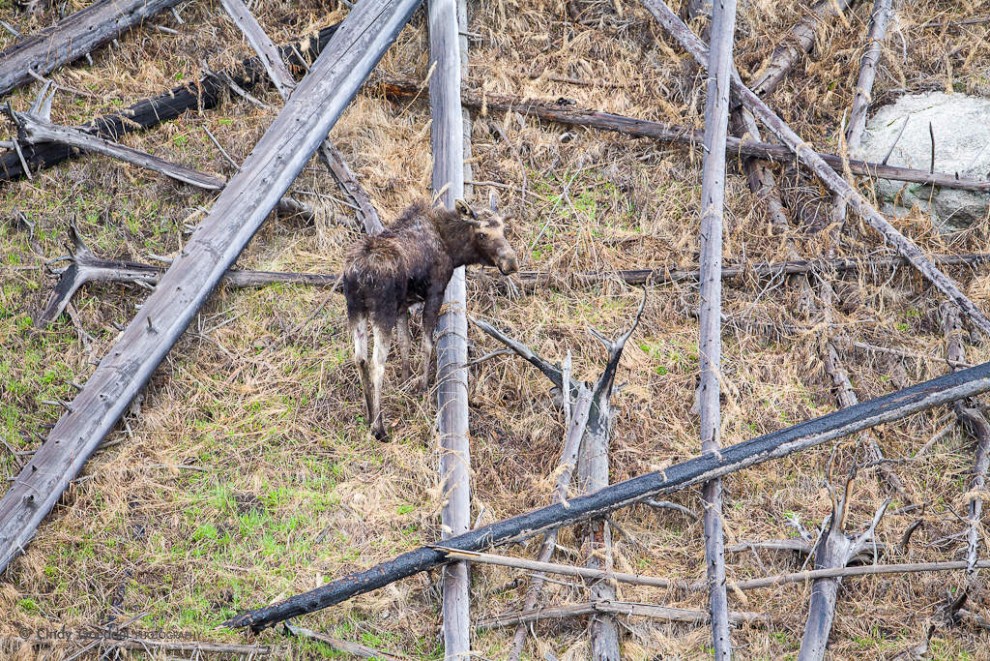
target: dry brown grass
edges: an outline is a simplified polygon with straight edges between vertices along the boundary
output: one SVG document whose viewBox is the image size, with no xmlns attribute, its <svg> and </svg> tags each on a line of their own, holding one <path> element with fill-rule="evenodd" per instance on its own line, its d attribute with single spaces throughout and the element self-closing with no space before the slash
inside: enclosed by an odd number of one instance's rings
<svg viewBox="0 0 990 661">
<path fill-rule="evenodd" d="M 248 635 L 214 628 L 232 613 L 276 600 L 437 539 L 440 501 L 432 404 L 388 374 L 393 443 L 384 445 L 368 439 L 339 296 L 299 331 L 325 294 L 304 287 L 218 293 L 159 371 L 128 429 L 116 432 L 0 583 L 0 636 L 55 623 L 76 629 L 143 614 L 141 627 L 179 629 L 197 638 L 242 642 Z M 513 238 L 526 268 L 566 272 L 696 264 L 700 156 L 677 148 L 586 131 L 571 131 L 508 113 L 475 119 L 472 133 L 475 180 L 501 182 L 503 206 L 518 217 Z M 477 89 L 540 98 L 571 97 L 579 106 L 701 126 L 701 78 L 636 3 L 622 0 L 485 0 L 473 12 L 469 84 Z M 42 332 L 29 329 L 26 316 L 42 302 L 47 282 L 40 271 L 14 268 L 42 264 L 23 231 L 7 221 L 0 228 L 3 262 L 0 432 L 13 448 L 30 449 L 59 412 L 40 401 L 71 397 L 71 381 L 83 382 L 142 293 L 92 286 L 75 299 L 82 325 L 95 339 L 87 350 L 67 319 Z M 825 328 L 795 312 L 797 295 L 790 283 L 739 281 L 726 288 L 724 445 L 834 410 L 835 402 L 819 356 Z M 0 190 L 5 217 L 21 210 L 34 224 L 43 257 L 57 257 L 72 219 L 101 255 L 141 257 L 178 251 L 184 224 L 195 224 L 212 198 L 102 158 L 89 157 Z M 696 288 L 682 284 L 652 291 L 645 316 L 621 363 L 613 440 L 613 481 L 694 456 L 700 447 L 692 399 L 697 373 Z M 523 362 L 502 355 L 473 368 L 470 392 L 475 508 L 486 522 L 544 505 L 551 491 L 563 431 L 544 378 Z M 197 75 L 202 60 L 215 69 L 244 56 L 248 48 L 214 2 L 183 4 L 178 37 L 147 28 L 54 77 L 93 96 L 59 95 L 54 121 L 74 123 Z M 945 372 L 936 295 L 906 268 L 896 272 L 847 276 L 837 284 L 839 330 L 850 338 L 934 358 L 907 360 L 852 351 L 843 356 L 862 400 Z M 908 524 L 924 520 L 907 553 L 889 560 L 941 560 L 962 558 L 961 521 L 973 443 L 955 429 L 915 461 L 912 454 L 951 419 L 941 410 L 880 429 L 877 437 L 908 492 L 920 509 L 897 513 L 907 500 L 898 497 L 877 531 L 880 541 L 895 546 Z M 488 318 L 553 361 L 572 353 L 577 376 L 592 379 L 605 358 L 586 327 L 615 335 L 629 324 L 641 293 L 623 284 L 509 296 L 493 273 L 469 280 L 469 313 Z M 986 2 L 923 1 L 900 13 L 882 60 L 876 95 L 883 102 L 905 90 L 949 89 L 987 94 L 987 25 L 919 29 L 920 23 L 986 13 Z M 423 102 L 391 104 L 371 92 L 359 96 L 332 134 L 387 219 L 429 188 L 428 106 Z M 825 462 L 834 454 L 833 484 L 862 452 L 851 439 L 727 478 L 726 542 L 793 537 L 792 519 L 814 529 L 830 511 Z M 917 643 L 933 611 L 966 577 L 920 574 L 856 579 L 843 588 L 830 654 L 837 659 L 889 657 Z M 834 150 L 841 115 L 849 106 L 870 3 L 860 3 L 852 16 L 823 30 L 818 50 L 770 100 L 805 139 Z M 438 657 L 438 575 L 431 572 L 305 618 L 305 626 L 418 658 Z M 269 221 L 239 261 L 243 267 L 333 272 L 356 232 L 333 221 L 349 215 L 331 181 L 314 161 L 292 189 L 319 209 L 314 227 Z M 273 116 L 236 98 L 214 111 L 192 114 L 125 142 L 204 170 L 230 175 L 230 169 L 202 131 L 208 126 L 235 159 L 243 159 Z M 618 513 L 617 567 L 667 577 L 700 578 L 704 571 L 702 527 L 673 512 L 637 507 Z M 738 658 L 793 657 L 800 641 L 810 588 L 789 586 L 729 597 L 735 608 L 771 613 L 776 623 L 734 631 Z M 726 261 L 784 259 L 784 244 L 739 175 L 729 178 Z M 753 0 L 741 9 L 737 60 L 745 77 L 757 72 L 778 37 L 800 16 L 804 2 Z M 630 619 L 624 627 L 623 653 L 630 659 L 708 657 L 709 633 L 703 628 Z M 255 3 L 261 22 L 277 42 L 341 18 L 346 10 L 308 1 Z M 480 566 L 474 570 L 474 613 L 480 618 L 520 607 L 524 587 L 507 589 L 517 572 Z M 532 658 L 585 659 L 585 622 L 539 624 L 526 652 Z M 894 222 L 930 252 L 985 251 L 987 224 L 944 238 L 919 214 Z M 421 77 L 426 73 L 425 27 L 418 16 L 382 62 L 389 74 Z M 960 626 L 936 632 L 932 658 L 989 658 L 986 633 Z M 763 551 L 730 556 L 730 579 L 796 570 L 803 561 L 788 554 Z M 856 480 L 850 522 L 863 526 L 888 492 L 874 471 L 863 471 Z M 700 609 L 704 595 L 683 599 L 656 589 L 621 586 L 621 599 Z M 884 251 L 869 230 L 853 219 L 836 250 L 850 256 Z M 512 629 L 477 633 L 474 647 L 487 659 L 505 655 Z M 973 301 L 990 307 L 990 274 L 955 271 Z M 585 599 L 584 589 L 566 581 L 547 586 L 546 604 Z M 26 22 L 8 3 L 0 3 L 0 17 L 28 31 L 47 23 L 48 15 Z M 803 256 L 820 256 L 827 238 L 793 231 Z M 325 647 L 294 641 L 284 654 L 307 659 L 330 654 Z M 472 328 L 473 355 L 481 356 L 496 345 Z M 970 594 L 970 608 L 986 612 L 982 582 Z M 698 511 L 700 495 L 692 489 L 674 499 Z M 0 449 L 3 476 L 16 474 L 14 458 Z M 989 358 L 986 346 L 968 346 L 971 363 Z M 799 182 L 807 198 L 824 198 L 815 182 Z M 564 529 L 560 545 L 578 551 L 581 541 Z M 6 646 L 4 652 L 31 659 L 37 651 Z M 275 108 L 279 97 L 271 90 L 255 94 Z M 30 90 L 12 95 L 15 107 L 26 105 Z M 532 556 L 533 543 L 509 552 Z M 285 643 L 269 631 L 259 641 Z"/>
</svg>

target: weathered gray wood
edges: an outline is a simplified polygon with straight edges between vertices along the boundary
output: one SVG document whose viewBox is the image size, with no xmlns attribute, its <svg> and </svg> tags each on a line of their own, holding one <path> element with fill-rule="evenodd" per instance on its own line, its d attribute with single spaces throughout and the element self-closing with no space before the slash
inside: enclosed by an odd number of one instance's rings
<svg viewBox="0 0 990 661">
<path fill-rule="evenodd" d="M 854 538 L 847 537 L 843 531 L 848 506 L 849 488 L 848 483 L 846 493 L 838 498 L 833 498 L 833 509 L 815 550 L 815 571 L 843 568 L 871 542 L 876 528 L 890 501 L 886 501 L 877 512 L 867 530 Z M 799 654 L 799 661 L 817 661 L 823 659 L 836 610 L 838 593 L 842 575 L 816 578 L 813 583 L 807 622 Z"/>
<path fill-rule="evenodd" d="M 350 13 L 304 80 L 220 196 L 151 295 L 103 360 L 0 502 L 0 572 L 19 553 L 85 463 L 143 387 L 280 198 L 284 194 L 417 6 L 419 0 L 365 0 Z"/>
<path fill-rule="evenodd" d="M 698 147 L 703 144 L 703 133 L 691 128 L 639 119 L 617 114 L 577 108 L 568 103 L 557 103 L 489 93 L 482 95 L 464 91 L 462 95 L 462 104 L 466 107 L 478 110 L 486 108 L 488 112 L 514 112 L 569 126 L 580 126 L 618 133 L 633 137 L 648 138 L 659 142 L 685 144 Z M 853 174 L 963 190 L 990 193 L 990 180 L 960 177 L 954 174 L 932 173 L 928 171 L 850 159 L 847 163 Z M 745 156 L 785 163 L 794 162 L 794 154 L 790 147 L 780 144 L 743 140 L 730 136 L 726 143 L 727 152 L 731 157 Z M 394 98 L 407 98 L 419 96 L 421 89 L 415 81 L 387 79 L 382 82 L 382 92 Z M 837 172 L 843 172 L 844 162 L 842 156 L 814 152 Z M 810 150 L 811 146 L 805 145 L 802 150 Z"/>
<path fill-rule="evenodd" d="M 762 73 L 755 78 L 749 86 L 758 95 L 765 96 L 773 92 L 807 52 L 811 51 L 814 46 L 817 31 L 824 19 L 842 12 L 856 0 L 821 0 L 810 8 L 802 20 L 795 24 L 775 49 L 766 64 L 761 67 Z"/>
<path fill-rule="evenodd" d="M 295 88 L 296 83 L 278 49 L 263 30 L 242 0 L 221 0 L 224 8 L 245 35 L 283 100 L 287 100 Z M 349 195 L 357 206 L 357 210 L 368 234 L 380 233 L 384 228 L 376 209 L 371 202 L 370 197 L 347 164 L 342 155 L 327 137 L 321 144 L 318 150 L 319 156 L 345 193 Z"/>
<path fill-rule="evenodd" d="M 291 634 L 317 640 L 326 644 L 336 651 L 360 658 L 376 659 L 380 661 L 402 661 L 409 658 L 388 653 L 360 644 L 331 637 L 325 634 L 289 624 L 285 626 Z"/>
<path fill-rule="evenodd" d="M 555 504 L 472 530 L 463 535 L 444 541 L 446 547 L 469 551 L 478 551 L 503 544 L 520 541 L 550 529 L 600 516 L 660 494 L 673 492 L 826 443 L 878 425 L 902 419 L 912 414 L 990 390 L 990 362 L 977 367 L 944 376 L 741 443 L 670 466 L 663 470 L 639 476 L 610 486 L 593 494 L 572 499 L 566 504 Z M 244 613 L 226 622 L 226 626 L 262 629 L 289 618 L 325 608 L 445 563 L 445 554 L 431 547 L 421 547 L 389 561 L 331 582 L 315 589 L 261 609 Z M 508 345 L 560 386 L 559 370 L 517 343 L 509 340 Z M 475 319 L 475 325 L 496 337 L 500 334 L 489 324 Z"/>
<path fill-rule="evenodd" d="M 465 269 L 461 267 L 456 270 L 447 287 L 444 300 L 446 311 L 437 322 L 437 423 L 439 435 L 441 486 L 445 503 L 441 513 L 442 539 L 466 533 L 470 527 L 470 461 L 468 399 L 466 291 Z M 456 0 L 427 0 L 427 15 L 430 46 L 430 71 L 431 145 L 433 157 L 432 185 L 434 193 L 448 209 L 453 208 L 455 200 L 464 197 L 464 148 L 469 136 L 465 134 L 460 95 L 462 59 Z M 443 625 L 445 660 L 465 659 L 470 651 L 470 581 L 468 563 L 460 562 L 443 569 Z"/>
<path fill-rule="evenodd" d="M 162 11 L 178 4 L 179 0 L 100 0 L 82 10 L 68 16 L 52 26 L 18 41 L 0 53 L 0 99 L 15 88 L 35 80 L 30 72 L 46 75 L 60 66 L 84 56 L 99 46 L 112 40 Z"/>
<path fill-rule="evenodd" d="M 34 114 L 15 111 L 8 106 L 5 111 L 17 125 L 19 140 L 31 145 L 42 145 L 48 143 L 57 143 L 88 152 L 100 154 L 123 161 L 142 168 L 158 172 L 175 180 L 207 190 L 220 190 L 228 183 L 222 178 L 186 167 L 83 131 L 77 128 L 54 125 Z M 298 213 L 312 217 L 312 209 L 299 201 L 288 197 L 282 197 L 276 206 L 282 213 Z"/>
<path fill-rule="evenodd" d="M 185 167 L 123 145 L 117 144 L 74 128 L 54 125 L 33 114 L 15 111 L 8 106 L 5 112 L 15 123 L 18 129 L 18 139 L 29 144 L 39 144 L 49 142 L 59 143 L 93 153 L 99 153 L 140 167 L 158 172 L 178 181 L 207 190 L 221 190 L 226 182 L 221 178 Z"/>
<path fill-rule="evenodd" d="M 867 38 L 868 43 L 860 61 L 860 69 L 854 94 L 854 98 L 846 135 L 847 148 L 855 151 L 861 144 L 868 112 L 872 98 L 872 93 L 879 61 L 888 26 L 893 13 L 892 0 L 875 0 Z"/>
<path fill-rule="evenodd" d="M 970 575 L 974 573 L 979 557 L 979 544 L 983 536 L 982 512 L 983 508 L 983 495 L 986 489 L 986 476 L 990 463 L 990 422 L 977 402 L 972 400 L 961 400 L 952 405 L 960 424 L 976 442 L 973 474 L 966 497 L 969 501 L 967 523 L 967 570 Z M 959 371 L 958 365 L 967 359 L 963 343 L 964 332 L 957 309 L 950 304 L 942 303 L 941 310 L 943 331 L 946 339 L 946 358 L 953 371 Z"/>
<path fill-rule="evenodd" d="M 697 397 L 700 419 L 701 451 L 717 453 L 720 447 L 721 410 L 720 406 L 721 352 L 722 246 L 726 163 L 725 146 L 728 130 L 730 84 L 736 11 L 736 0 L 714 0 L 706 93 L 703 170 L 701 199 L 700 260 L 699 334 L 700 376 Z M 722 508 L 722 485 L 720 480 L 712 480 L 701 487 L 704 506 L 703 520 L 706 562 L 714 655 L 716 659 L 726 661 L 733 656 L 729 630 Z"/>
<path fill-rule="evenodd" d="M 917 246 L 895 228 L 850 184 L 839 175 L 815 152 L 755 94 L 744 85 L 738 76 L 733 76 L 733 90 L 741 100 L 796 156 L 801 163 L 810 170 L 835 194 L 842 196 L 846 203 L 889 243 L 893 245 L 924 277 L 961 309 L 964 315 L 983 333 L 990 336 L 990 319 L 961 291 L 956 283 L 936 268 Z M 644 4 L 663 26 L 702 66 L 706 66 L 707 48 L 662 0 L 643 0 Z"/>
</svg>

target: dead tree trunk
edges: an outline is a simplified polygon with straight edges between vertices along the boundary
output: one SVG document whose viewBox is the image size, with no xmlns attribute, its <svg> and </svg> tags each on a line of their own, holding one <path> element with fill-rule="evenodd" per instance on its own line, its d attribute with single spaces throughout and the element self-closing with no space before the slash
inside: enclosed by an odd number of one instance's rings
<svg viewBox="0 0 990 661">
<path fill-rule="evenodd" d="M 936 268 L 917 246 L 890 224 L 858 191 L 827 165 L 825 161 L 816 153 L 807 149 L 803 140 L 786 124 L 756 95 L 744 85 L 738 76 L 733 76 L 733 89 L 745 105 L 790 148 L 799 160 L 809 169 L 835 194 L 839 195 L 876 231 L 889 243 L 895 246 L 923 276 L 960 308 L 970 321 L 985 334 L 990 336 L 990 319 L 959 289 L 957 284 Z M 702 66 L 706 66 L 707 48 L 662 0 L 643 0 L 644 4 L 664 27 Z"/>
<path fill-rule="evenodd" d="M 242 0 L 221 0 L 224 8 L 241 30 L 252 47 L 283 100 L 287 101 L 295 87 L 296 83 L 279 51 L 263 30 Z M 347 164 L 342 155 L 328 138 L 321 143 L 317 153 L 341 188 L 350 196 L 357 206 L 358 213 L 368 234 L 377 234 L 384 229 L 377 211 L 371 202 L 370 197 Z"/>
<path fill-rule="evenodd" d="M 467 551 L 477 551 L 527 538 L 549 529 L 603 515 L 655 495 L 672 492 L 825 443 L 880 424 L 892 422 L 921 411 L 990 390 L 990 362 L 977 367 L 941 377 L 775 432 L 676 464 L 661 471 L 650 473 L 618 483 L 592 494 L 542 508 L 479 528 L 444 542 L 446 547 Z M 350 575 L 273 605 L 239 615 L 224 624 L 233 627 L 250 627 L 259 630 L 286 619 L 325 608 L 446 562 L 444 553 L 432 547 L 422 547 L 364 571 Z M 559 387 L 563 388 L 558 369 L 524 347 L 508 341 L 507 345 L 537 367 Z M 497 336 L 501 334 L 479 320 L 479 328 Z"/>
<path fill-rule="evenodd" d="M 570 126 L 579 126 L 614 132 L 633 137 L 647 138 L 666 143 L 686 144 L 697 147 L 703 144 L 703 133 L 687 127 L 654 122 L 611 113 L 575 108 L 564 100 L 558 103 L 538 101 L 505 95 L 487 94 L 483 95 L 463 92 L 462 104 L 466 107 L 491 113 L 511 111 Z M 813 152 L 814 155 L 824 160 L 828 167 L 840 173 L 846 164 L 854 174 L 955 189 L 990 192 L 990 180 L 960 177 L 953 174 L 940 173 L 851 159 L 846 162 L 838 155 Z M 774 143 L 746 141 L 730 136 L 726 143 L 727 154 L 734 157 L 740 156 L 753 157 L 785 163 L 794 162 L 794 153 L 790 147 Z M 396 98 L 417 97 L 421 91 L 418 83 L 408 80 L 386 79 L 382 84 L 384 94 Z M 803 144 L 802 153 L 808 152 L 810 147 Z M 708 57 L 701 51 L 701 58 Z"/>
<path fill-rule="evenodd" d="M 466 533 L 470 527 L 470 462 L 468 400 L 466 289 L 465 271 L 463 267 L 456 270 L 448 285 L 445 295 L 446 313 L 438 320 L 437 365 L 437 418 L 440 452 L 441 489 L 445 502 L 441 515 L 443 540 Z M 470 137 L 465 131 L 460 99 L 462 58 L 466 53 L 460 43 L 456 0 L 427 0 L 430 47 L 430 66 L 431 146 L 434 160 L 432 183 L 434 195 L 440 198 L 447 208 L 453 208 L 455 200 L 464 197 L 464 164 L 465 142 Z M 466 658 L 470 651 L 470 583 L 468 562 L 457 562 L 443 569 L 443 623 L 445 658 L 451 660 Z"/>
<path fill-rule="evenodd" d="M 365 0 L 349 14 L 328 47 L 226 188 L 149 298 L 62 416 L 42 445 L 0 502 L 0 572 L 20 552 L 69 484 L 143 387 L 272 209 L 291 184 L 418 5 L 418 0 Z"/>
<path fill-rule="evenodd" d="M 561 370 L 561 378 L 563 398 L 565 439 L 557 471 L 557 477 L 551 503 L 566 503 L 573 472 L 577 465 L 578 457 L 591 409 L 592 393 L 588 388 L 574 387 L 571 380 L 571 356 L 569 351 Z M 523 610 L 533 610 L 537 606 L 545 579 L 545 573 L 533 573 L 525 598 Z M 548 562 L 552 558 L 557 539 L 557 530 L 553 529 L 544 536 L 537 558 L 539 562 Z M 527 628 L 524 623 L 520 623 L 515 631 L 512 650 L 508 658 L 512 661 L 516 661 L 520 658 L 525 644 Z"/>
<path fill-rule="evenodd" d="M 728 129 L 729 97 L 736 9 L 736 0 L 715 0 L 713 4 L 712 47 L 709 53 L 707 92 L 705 111 L 705 129 L 700 238 L 700 333 L 699 348 L 701 373 L 698 394 L 702 453 L 718 453 L 720 446 L 721 411 L 720 406 L 721 348 L 722 244 L 726 161 L 725 150 Z M 722 483 L 717 479 L 703 485 L 705 549 L 714 653 L 717 660 L 731 659 L 731 643 L 729 631 L 722 509 Z"/>
<path fill-rule="evenodd" d="M 31 36 L 20 40 L 0 53 L 0 98 L 16 88 L 34 80 L 30 71 L 43 76 L 63 65 L 86 55 L 99 46 L 112 40 L 162 11 L 178 4 L 179 0 L 101 0 L 69 16 L 58 23 Z"/>
<path fill-rule="evenodd" d="M 192 109 L 211 109 L 218 105 L 228 87 L 225 79 L 230 78 L 241 88 L 249 90 L 265 79 L 263 66 L 258 58 L 248 58 L 236 67 L 219 73 L 208 73 L 196 81 L 176 87 L 158 96 L 144 99 L 116 113 L 101 116 L 76 128 L 87 133 L 118 141 L 124 134 L 150 128 L 175 118 Z M 290 46 L 282 46 L 279 53 L 294 66 L 302 68 L 305 63 L 301 58 L 302 54 L 316 57 L 328 43 L 338 26 L 332 25 L 311 36 L 298 39 Z M 35 171 L 53 166 L 79 154 L 77 150 L 61 144 L 42 144 L 23 148 L 25 159 L 29 167 Z M 16 153 L 6 152 L 0 155 L 0 180 L 11 180 L 24 176 L 24 171 Z"/>
</svg>

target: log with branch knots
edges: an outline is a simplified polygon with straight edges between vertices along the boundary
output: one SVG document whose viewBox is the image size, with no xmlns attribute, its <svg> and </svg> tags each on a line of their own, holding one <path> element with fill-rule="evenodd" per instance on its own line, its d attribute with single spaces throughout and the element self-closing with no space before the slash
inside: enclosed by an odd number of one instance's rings
<svg viewBox="0 0 990 661">
<path fill-rule="evenodd" d="M 568 99 L 559 99 L 555 102 L 503 95 L 462 91 L 462 102 L 465 107 L 490 113 L 511 111 L 568 126 L 580 126 L 640 138 L 647 138 L 665 143 L 685 144 L 700 148 L 704 141 L 703 132 L 687 127 L 634 118 L 628 116 L 575 107 Z M 824 160 L 833 171 L 843 172 L 844 164 L 848 165 L 853 174 L 948 188 L 990 193 L 990 180 L 967 178 L 954 175 L 851 159 L 845 162 L 841 156 L 826 153 L 810 152 Z M 793 150 L 786 145 L 742 139 L 730 136 L 726 140 L 726 151 L 730 156 L 753 157 L 776 162 L 791 162 L 796 159 Z M 409 98 L 421 95 L 421 86 L 413 80 L 386 78 L 380 81 L 382 93 L 393 98 Z M 810 145 L 803 145 L 802 154 L 811 151 Z"/>
<path fill-rule="evenodd" d="M 796 156 L 799 161 L 810 170 L 835 194 L 842 196 L 846 203 L 889 243 L 893 245 L 923 276 L 954 303 L 971 322 L 985 334 L 990 336 L 990 319 L 961 291 L 956 283 L 936 268 L 917 246 L 895 228 L 851 185 L 838 174 L 815 152 L 755 94 L 745 86 L 736 74 L 733 78 L 733 89 L 742 101 Z M 672 37 L 702 65 L 706 66 L 707 48 L 662 0 L 642 0 L 645 5 Z"/>
<path fill-rule="evenodd" d="M 707 453 L 718 453 L 720 447 L 721 411 L 720 403 L 721 381 L 722 280 L 721 275 L 727 138 L 729 111 L 730 73 L 733 69 L 732 60 L 736 10 L 736 0 L 714 0 L 706 93 L 703 172 L 701 197 L 700 256 L 701 273 L 699 303 L 700 332 L 699 349 L 701 371 L 697 395 L 700 418 L 701 450 Z M 704 505 L 703 524 L 713 646 L 716 660 L 729 660 L 732 648 L 729 631 L 729 612 L 726 585 L 721 479 L 715 479 L 701 486 Z"/>
<path fill-rule="evenodd" d="M 937 378 L 800 424 L 722 449 L 719 454 L 708 453 L 664 469 L 615 484 L 593 494 L 572 499 L 566 504 L 555 504 L 485 526 L 445 541 L 445 546 L 459 550 L 476 551 L 524 539 L 553 528 L 600 516 L 659 494 L 673 492 L 771 460 L 780 458 L 878 425 L 895 421 L 917 412 L 990 390 L 990 362 L 967 370 Z M 391 560 L 267 607 L 241 614 L 226 622 L 227 626 L 262 629 L 286 619 L 322 609 L 447 562 L 446 554 L 434 548 L 423 546 Z M 526 358 L 561 388 L 559 369 L 534 355 Z"/>
<path fill-rule="evenodd" d="M 86 462 L 144 386 L 280 198 L 300 172 L 418 5 L 418 0 L 365 0 L 347 16 L 328 46 L 242 166 L 221 193 L 210 213 L 201 223 L 130 324 L 125 329 L 73 401 L 0 502 L 0 572 L 29 542 L 39 525 Z"/>
<path fill-rule="evenodd" d="M 18 41 L 0 53 L 0 98 L 16 88 L 34 80 L 32 74 L 45 75 L 63 65 L 86 55 L 99 46 L 112 40 L 162 11 L 179 4 L 179 0 L 101 0 L 80 11 L 73 13 L 52 26 Z"/>
</svg>

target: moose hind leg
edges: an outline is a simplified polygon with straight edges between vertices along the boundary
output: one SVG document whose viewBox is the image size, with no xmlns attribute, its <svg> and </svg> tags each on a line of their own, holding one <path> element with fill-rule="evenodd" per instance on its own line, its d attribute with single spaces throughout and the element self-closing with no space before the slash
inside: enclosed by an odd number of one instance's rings
<svg viewBox="0 0 990 661">
<path fill-rule="evenodd" d="M 373 415 L 373 404 L 368 362 L 368 334 L 366 317 L 358 317 L 351 320 L 351 328 L 354 345 L 354 359 L 359 373 L 367 414 L 370 420 Z"/>
<path fill-rule="evenodd" d="M 371 370 L 371 378 L 373 386 L 372 403 L 372 432 L 379 441 L 387 441 L 387 433 L 385 427 L 384 416 L 381 410 L 381 395 L 386 362 L 388 356 L 391 337 L 391 329 L 385 329 L 373 323 L 374 346 Z"/>
<path fill-rule="evenodd" d="M 410 374 L 410 354 L 411 338 L 409 328 L 409 312 L 407 308 L 403 308 L 399 313 L 397 319 L 397 332 L 401 362 L 401 373 L 403 381 L 408 380 Z"/>
</svg>

